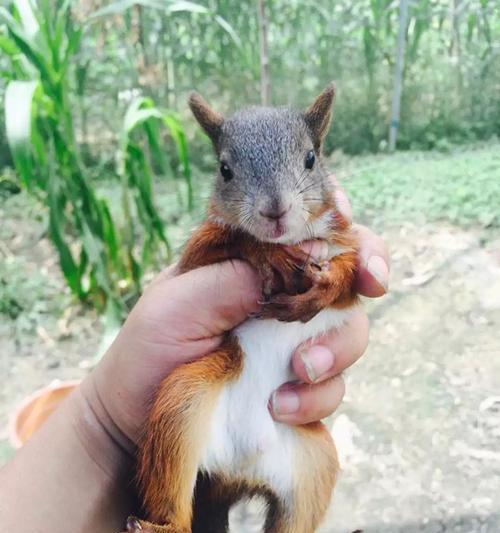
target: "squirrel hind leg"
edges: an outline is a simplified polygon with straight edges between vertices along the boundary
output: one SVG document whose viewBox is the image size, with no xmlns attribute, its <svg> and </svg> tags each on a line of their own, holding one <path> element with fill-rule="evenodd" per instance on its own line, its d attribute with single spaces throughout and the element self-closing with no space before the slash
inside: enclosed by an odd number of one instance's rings
<svg viewBox="0 0 500 533">
<path fill-rule="evenodd" d="M 212 414 L 225 381 L 232 379 L 238 375 L 242 362 L 242 353 L 236 341 L 230 338 L 215 352 L 187 365 L 178 366 L 162 383 L 150 413 L 144 439 L 140 444 L 138 452 L 138 484 L 142 495 L 146 518 L 153 523 L 167 524 L 171 528 L 153 529 L 152 533 L 191 533 L 193 509 L 193 492 L 195 488 L 198 472 L 207 444 L 207 436 L 211 430 Z"/>
<path fill-rule="evenodd" d="M 314 533 L 322 521 L 329 506 L 339 468 L 335 446 L 328 431 L 322 423 L 312 423 L 305 426 L 296 427 L 298 441 L 295 449 L 294 466 L 294 487 L 291 493 L 285 496 L 271 493 L 267 495 L 268 503 L 268 510 L 264 533 Z"/>
</svg>

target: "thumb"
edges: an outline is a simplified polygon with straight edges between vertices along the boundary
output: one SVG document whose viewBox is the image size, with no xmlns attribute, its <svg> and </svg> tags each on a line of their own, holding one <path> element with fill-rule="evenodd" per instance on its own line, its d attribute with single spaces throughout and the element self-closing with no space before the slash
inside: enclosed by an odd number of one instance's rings
<svg viewBox="0 0 500 533">
<path fill-rule="evenodd" d="M 258 302 L 261 296 L 261 283 L 255 271 L 244 261 L 226 261 L 221 263 L 199 268 L 169 279 L 161 280 L 150 287 L 142 299 L 140 313 L 152 322 L 160 322 L 172 332 L 178 332 L 181 340 L 194 341 L 218 336 L 231 329 L 246 319 L 249 314 L 259 309 Z"/>
</svg>

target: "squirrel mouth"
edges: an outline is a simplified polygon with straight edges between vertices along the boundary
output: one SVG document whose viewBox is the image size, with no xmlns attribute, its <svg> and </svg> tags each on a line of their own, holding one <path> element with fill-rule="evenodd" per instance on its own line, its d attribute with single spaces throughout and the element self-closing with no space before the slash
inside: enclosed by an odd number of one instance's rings
<svg viewBox="0 0 500 533">
<path fill-rule="evenodd" d="M 271 237 L 275 239 L 280 237 L 284 235 L 286 232 L 286 227 L 279 221 L 277 221 L 275 226 L 274 227 L 271 231 Z"/>
</svg>

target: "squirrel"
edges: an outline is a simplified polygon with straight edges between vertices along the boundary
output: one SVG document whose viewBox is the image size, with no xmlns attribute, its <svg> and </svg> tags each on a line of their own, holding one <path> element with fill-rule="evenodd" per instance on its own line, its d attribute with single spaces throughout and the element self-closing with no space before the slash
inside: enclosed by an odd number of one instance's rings
<svg viewBox="0 0 500 533">
<path fill-rule="evenodd" d="M 341 326 L 359 300 L 354 286 L 357 246 L 350 224 L 336 208 L 333 188 L 322 163 L 322 143 L 330 125 L 335 88 L 332 82 L 303 113 L 286 107 L 250 107 L 224 119 L 197 93 L 190 94 L 189 105 L 194 116 L 212 142 L 219 165 L 206 219 L 190 238 L 178 264 L 179 273 L 231 258 L 247 260 L 256 270 L 263 284 L 262 310 L 228 333 L 218 349 L 205 357 L 179 367 L 164 379 L 157 393 L 138 450 L 137 479 L 147 520 L 128 517 L 128 533 L 227 533 L 229 508 L 244 497 L 263 496 L 268 504 L 264 533 L 313 533 L 320 524 L 329 504 L 339 468 L 335 446 L 328 430 L 321 422 L 291 427 L 273 420 L 267 405 L 272 392 L 285 382 L 294 381 L 290 363 L 293 351 L 301 342 Z M 330 258 L 318 265 L 296 246 L 308 239 L 323 239 L 329 243 Z"/>
</svg>

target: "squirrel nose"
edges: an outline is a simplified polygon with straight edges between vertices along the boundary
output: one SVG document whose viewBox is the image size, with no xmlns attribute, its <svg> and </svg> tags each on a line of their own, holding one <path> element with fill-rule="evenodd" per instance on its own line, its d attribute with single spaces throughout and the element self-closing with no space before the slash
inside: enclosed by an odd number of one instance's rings
<svg viewBox="0 0 500 533">
<path fill-rule="evenodd" d="M 281 205 L 270 207 L 264 210 L 259 210 L 259 214 L 264 217 L 270 220 L 275 221 L 279 220 L 290 211 L 291 207 L 291 203 L 286 207 L 282 207 Z"/>
</svg>

